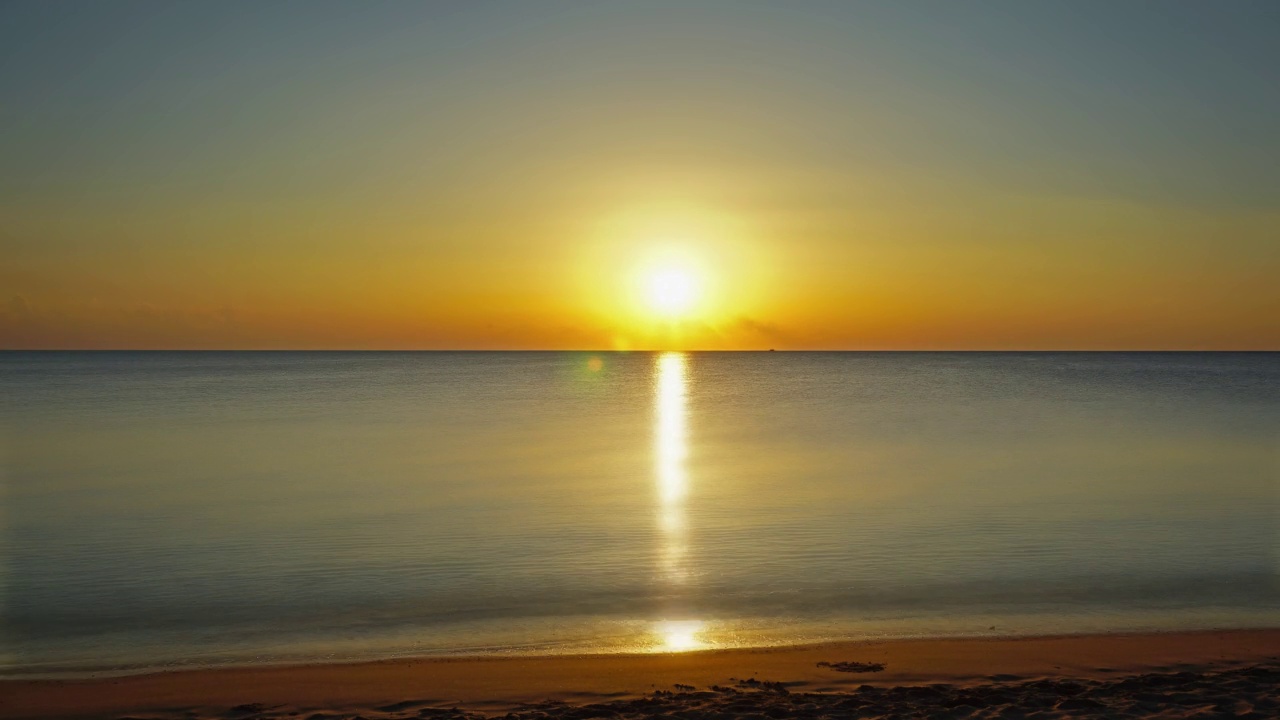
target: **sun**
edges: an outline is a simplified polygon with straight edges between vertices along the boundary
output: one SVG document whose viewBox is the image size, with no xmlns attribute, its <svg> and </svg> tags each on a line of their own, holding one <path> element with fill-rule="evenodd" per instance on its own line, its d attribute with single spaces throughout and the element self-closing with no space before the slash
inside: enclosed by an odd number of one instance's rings
<svg viewBox="0 0 1280 720">
<path fill-rule="evenodd" d="M 649 271 L 644 281 L 645 299 L 650 310 L 659 315 L 670 318 L 682 317 L 688 315 L 694 307 L 698 299 L 700 289 L 698 279 L 688 267 L 658 267 Z"/>
<path fill-rule="evenodd" d="M 616 315 L 619 335 L 628 335 L 640 345 L 671 349 L 687 346 L 696 333 L 705 332 L 725 315 L 723 269 L 710 249 L 694 241 L 676 243 L 652 240 L 643 244 L 638 244 L 617 253 L 613 272 L 599 273 L 598 278 L 611 278 L 613 283 L 601 294 L 613 304 L 611 309 Z M 615 339 L 616 347 L 635 347 L 628 343 L 620 343 Z"/>
</svg>

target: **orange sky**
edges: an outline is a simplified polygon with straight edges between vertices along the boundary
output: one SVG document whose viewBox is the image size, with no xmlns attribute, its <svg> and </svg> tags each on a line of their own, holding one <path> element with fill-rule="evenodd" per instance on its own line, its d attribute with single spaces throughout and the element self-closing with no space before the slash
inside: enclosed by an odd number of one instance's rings
<svg viewBox="0 0 1280 720">
<path fill-rule="evenodd" d="M 1154 30 L 1126 45 L 1088 24 L 1011 6 L 1012 26 L 972 16 L 928 19 L 890 9 L 708 5 L 700 8 L 550 5 L 437 13 L 429 7 L 375 6 L 356 23 L 325 4 L 304 19 L 283 10 L 196 8 L 121 19 L 113 8 L 45 15 L 34 4 L 8 25 L 14 62 L 0 63 L 0 83 L 16 101 L 0 119 L 0 251 L 0 348 L 701 349 L 1280 349 L 1280 153 L 1274 131 L 1280 99 L 1251 54 L 1271 52 L 1242 17 L 1185 18 L 1231 30 L 1206 62 L 1194 37 Z M 661 315 L 644 295 L 645 274 L 674 264 L 695 279 L 697 302 L 676 315 Z"/>
</svg>

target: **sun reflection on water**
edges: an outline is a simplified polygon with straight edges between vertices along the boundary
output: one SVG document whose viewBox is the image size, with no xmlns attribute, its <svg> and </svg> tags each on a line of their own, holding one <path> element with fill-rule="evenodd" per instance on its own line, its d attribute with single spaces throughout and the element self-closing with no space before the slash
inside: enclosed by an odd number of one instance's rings
<svg viewBox="0 0 1280 720">
<path fill-rule="evenodd" d="M 658 358 L 657 409 L 657 468 L 660 497 L 664 513 L 674 514 L 682 512 L 681 502 L 687 490 L 687 480 L 684 463 L 687 456 L 686 435 L 686 372 L 684 356 L 678 353 L 666 353 Z"/>
<path fill-rule="evenodd" d="M 709 644 L 700 637 L 706 623 L 696 620 L 686 620 L 684 621 L 664 621 L 657 624 L 656 628 L 661 644 L 658 649 L 664 652 L 683 652 L 707 648 Z"/>
<path fill-rule="evenodd" d="M 687 438 L 687 369 L 685 356 L 680 353 L 664 353 L 657 358 L 655 438 L 656 474 L 658 503 L 657 518 L 661 546 L 658 551 L 660 580 L 669 586 L 669 596 L 675 603 L 689 582 L 691 574 L 687 559 L 688 554 L 685 503 L 689 481 L 685 463 L 688 455 Z M 699 620 L 662 620 L 654 626 L 658 652 L 683 652 L 710 646 L 700 637 L 706 623 Z M 674 605 L 667 608 L 669 615 L 680 616 L 682 609 Z"/>
</svg>

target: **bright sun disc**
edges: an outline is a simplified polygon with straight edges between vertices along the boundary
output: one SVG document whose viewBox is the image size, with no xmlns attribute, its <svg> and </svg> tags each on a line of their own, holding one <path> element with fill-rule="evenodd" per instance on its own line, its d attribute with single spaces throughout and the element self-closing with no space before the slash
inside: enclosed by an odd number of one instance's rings
<svg viewBox="0 0 1280 720">
<path fill-rule="evenodd" d="M 648 277 L 646 285 L 647 299 L 651 307 L 660 314 L 674 316 L 686 313 L 692 308 L 697 294 L 697 287 L 694 276 L 686 270 L 678 268 L 668 268 L 655 271 Z"/>
</svg>

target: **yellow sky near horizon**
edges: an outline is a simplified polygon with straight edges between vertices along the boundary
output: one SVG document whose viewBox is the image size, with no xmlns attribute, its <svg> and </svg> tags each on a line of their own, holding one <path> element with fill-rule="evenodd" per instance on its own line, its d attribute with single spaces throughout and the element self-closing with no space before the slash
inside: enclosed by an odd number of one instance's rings
<svg viewBox="0 0 1280 720">
<path fill-rule="evenodd" d="M 421 224 L 413 215 L 384 217 L 365 225 L 318 210 L 300 232 L 278 215 L 262 225 L 251 210 L 210 209 L 208 216 L 177 223 L 184 242 L 152 245 L 135 231 L 144 221 L 127 215 L 105 228 L 29 220 L 39 235 L 92 233 L 110 238 L 100 246 L 49 258 L 33 257 L 2 272 L 30 291 L 10 297 L 3 325 L 7 347 L 630 349 L 1091 349 L 1275 349 L 1280 328 L 1274 265 L 1249 263 L 1246 248 L 1267 243 L 1275 219 L 1107 202 L 1010 196 L 918 205 L 910 193 L 860 193 L 854 188 L 845 204 L 803 212 L 681 192 L 628 206 L 629 192 L 580 209 L 552 207 L 515 217 L 462 216 L 448 226 Z M 671 263 L 690 269 L 698 284 L 699 306 L 674 318 L 655 313 L 641 295 L 647 269 Z M 1237 244 L 1220 248 L 1198 239 L 1229 232 Z M 152 218 L 156 232 L 172 232 L 174 224 Z M 227 234 L 240 239 L 233 248 L 218 240 Z"/>
</svg>

